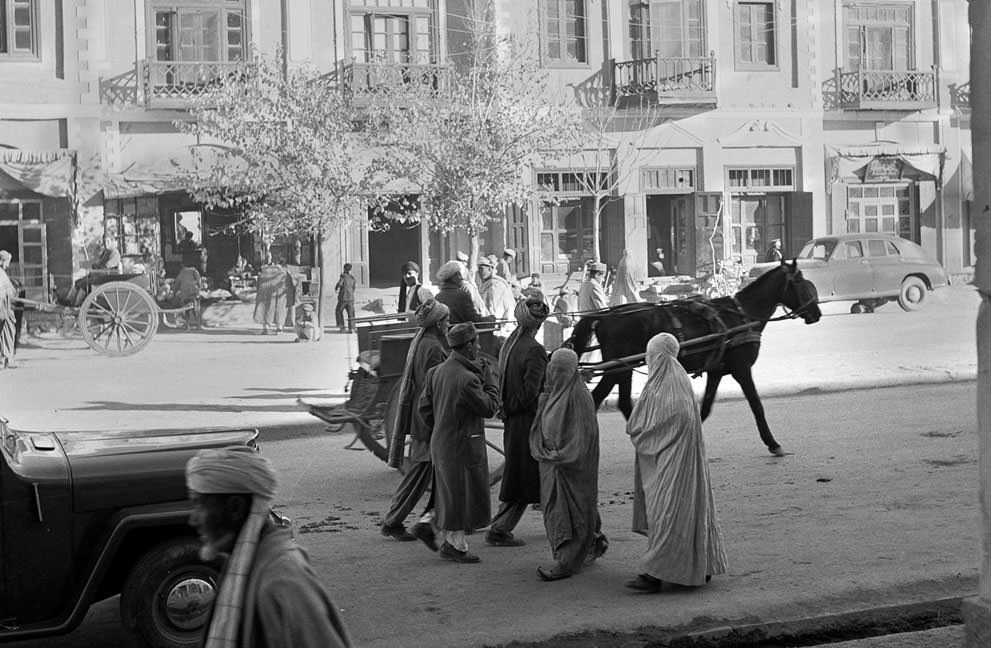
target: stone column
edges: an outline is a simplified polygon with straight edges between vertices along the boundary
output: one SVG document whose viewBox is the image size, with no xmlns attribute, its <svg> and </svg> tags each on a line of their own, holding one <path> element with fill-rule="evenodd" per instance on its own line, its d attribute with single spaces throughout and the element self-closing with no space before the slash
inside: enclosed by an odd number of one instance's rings
<svg viewBox="0 0 991 648">
<path fill-rule="evenodd" d="M 972 31 L 971 46 L 971 93 L 974 196 L 976 227 L 976 252 L 977 258 L 974 282 L 982 297 L 976 325 L 978 372 L 977 395 L 977 410 L 979 446 L 979 487 L 982 536 L 981 570 L 978 595 L 964 601 L 963 612 L 966 624 L 965 647 L 974 648 L 991 646 L 991 49 L 985 45 L 991 38 L 991 7 L 986 0 L 971 0 L 969 4 L 969 19 Z"/>
</svg>

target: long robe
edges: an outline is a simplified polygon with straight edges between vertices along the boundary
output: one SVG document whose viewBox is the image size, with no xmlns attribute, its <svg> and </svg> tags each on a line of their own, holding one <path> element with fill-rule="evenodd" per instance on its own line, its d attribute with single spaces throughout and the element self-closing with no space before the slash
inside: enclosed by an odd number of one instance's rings
<svg viewBox="0 0 991 648">
<path fill-rule="evenodd" d="M 6 362 L 14 362 L 16 331 L 16 311 L 13 299 L 17 297 L 18 291 L 4 269 L 0 267 L 0 369 L 4 368 Z"/>
<path fill-rule="evenodd" d="M 401 466 L 403 462 L 402 451 L 406 438 L 410 437 L 410 461 L 415 462 L 427 462 L 431 461 L 430 450 L 431 427 L 425 425 L 417 409 L 423 391 L 428 370 L 444 361 L 448 355 L 439 330 L 436 326 L 432 326 L 412 340 L 401 380 L 402 388 L 396 419 L 392 429 L 389 465 L 395 467 Z"/>
<path fill-rule="evenodd" d="M 489 279 L 483 281 L 479 287 L 479 292 L 488 311 L 498 320 L 512 320 L 516 303 L 511 286 L 505 279 L 493 274 Z"/>
<path fill-rule="evenodd" d="M 292 324 L 291 313 L 295 300 L 295 288 L 293 278 L 285 268 L 275 265 L 269 265 L 263 267 L 258 277 L 257 283 L 256 300 L 253 319 L 256 323 L 271 326 L 280 327 Z"/>
<path fill-rule="evenodd" d="M 466 322 L 480 322 L 487 314 L 484 310 L 484 304 L 475 302 L 467 283 L 457 279 L 453 281 L 447 280 L 441 283 L 437 294 L 434 299 L 448 307 L 450 311 L 449 317 L 451 325 Z"/>
<path fill-rule="evenodd" d="M 682 585 L 703 585 L 706 576 L 725 573 L 726 561 L 712 493 L 702 434 L 701 419 L 689 378 L 677 359 L 678 343 L 671 334 L 663 333 L 651 338 L 646 353 L 648 379 L 627 423 L 627 430 L 636 451 L 634 482 L 633 531 L 648 536 L 648 548 L 640 560 L 639 573 Z"/>
<path fill-rule="evenodd" d="M 601 283 L 597 278 L 589 278 L 584 281 L 579 288 L 578 301 L 577 307 L 579 312 L 585 313 L 597 311 L 607 307 L 607 299 Z"/>
<path fill-rule="evenodd" d="M 530 432 L 537 410 L 538 401 L 547 363 L 547 355 L 543 346 L 533 338 L 533 329 L 519 329 L 510 336 L 500 355 L 501 395 L 502 410 L 504 415 L 504 440 L 505 466 L 499 496 L 500 501 L 508 503 L 540 503 L 540 470 L 530 451 Z"/>
<path fill-rule="evenodd" d="M 624 249 L 622 257 L 618 264 L 612 287 L 612 293 L 609 300 L 609 306 L 614 306 L 629 303 L 636 303 L 640 301 L 629 267 L 629 250 Z"/>
<path fill-rule="evenodd" d="M 297 648 L 346 648 L 351 646 L 351 641 L 335 606 L 310 565 L 306 552 L 294 543 L 289 532 L 281 529 L 267 528 L 260 537 L 246 589 L 239 645 L 245 648 L 271 648 L 286 646 Z"/>
<path fill-rule="evenodd" d="M 498 388 L 493 375 L 480 364 L 454 351 L 445 361 L 428 371 L 425 387 L 419 403 L 419 411 L 424 424 L 432 428 L 430 450 L 435 472 L 435 526 L 440 530 L 472 532 L 489 524 L 491 515 L 487 453 L 484 435 L 484 419 L 494 415 L 498 407 Z"/>
<path fill-rule="evenodd" d="M 569 349 L 560 349 L 553 354 L 547 366 L 544 388 L 530 435 L 530 448 L 532 455 L 539 464 L 541 487 L 541 502 L 545 528 L 554 556 L 565 570 L 572 572 L 580 570 L 586 558 L 594 549 L 599 522 L 597 507 L 598 491 L 599 435 L 594 400 L 578 372 L 578 357 Z M 571 550 L 564 552 L 563 548 L 570 545 Z"/>
</svg>

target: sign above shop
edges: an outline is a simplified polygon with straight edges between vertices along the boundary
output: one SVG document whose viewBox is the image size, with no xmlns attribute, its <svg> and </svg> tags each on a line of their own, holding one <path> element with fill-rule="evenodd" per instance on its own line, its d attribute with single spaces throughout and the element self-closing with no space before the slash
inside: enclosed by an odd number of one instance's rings
<svg viewBox="0 0 991 648">
<path fill-rule="evenodd" d="M 891 156 L 876 156 L 867 165 L 864 182 L 881 182 L 899 180 L 901 176 L 903 164 L 902 160 L 897 157 Z"/>
</svg>

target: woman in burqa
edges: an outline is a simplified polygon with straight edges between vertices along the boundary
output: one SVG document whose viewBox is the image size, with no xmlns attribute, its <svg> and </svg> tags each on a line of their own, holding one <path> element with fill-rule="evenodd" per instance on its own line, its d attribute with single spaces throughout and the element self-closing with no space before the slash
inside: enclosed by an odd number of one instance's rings
<svg viewBox="0 0 991 648">
<path fill-rule="evenodd" d="M 677 359 L 679 344 L 674 336 L 663 332 L 650 339 L 646 353 L 648 379 L 627 423 L 627 431 L 635 449 L 633 531 L 648 536 L 648 546 L 639 563 L 638 576 L 626 584 L 629 588 L 645 592 L 659 592 L 663 582 L 689 586 L 703 585 L 713 575 L 726 573 L 726 561 L 712 493 L 702 433 L 701 419 L 689 378 Z"/>
<path fill-rule="evenodd" d="M 566 578 L 580 571 L 583 565 L 604 554 L 609 544 L 600 530 L 600 520 L 597 507 L 598 488 L 599 433 L 593 399 L 578 371 L 578 357 L 571 349 L 562 348 L 554 351 L 546 368 L 544 389 L 539 398 L 537 414 L 531 429 L 530 441 L 531 455 L 539 462 L 541 502 L 545 527 L 555 561 L 550 567 L 538 567 L 538 573 L 543 580 L 551 581 Z"/>
<path fill-rule="evenodd" d="M 624 249 L 622 256 L 618 264 L 612 285 L 612 291 L 608 305 L 615 306 L 630 303 L 636 303 L 640 301 L 638 297 L 635 285 L 629 267 L 629 261 L 630 253 L 628 249 Z"/>
</svg>

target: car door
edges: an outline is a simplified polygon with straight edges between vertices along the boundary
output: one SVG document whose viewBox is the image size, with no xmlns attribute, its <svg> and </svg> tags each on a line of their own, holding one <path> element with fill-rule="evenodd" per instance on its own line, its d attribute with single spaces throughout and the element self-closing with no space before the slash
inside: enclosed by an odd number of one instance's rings
<svg viewBox="0 0 991 648">
<path fill-rule="evenodd" d="M 878 296 L 890 296 L 899 294 L 903 271 L 901 261 L 896 249 L 889 241 L 882 239 L 866 239 L 867 251 L 874 278 L 873 283 L 874 294 Z"/>
<path fill-rule="evenodd" d="M 858 299 L 872 296 L 873 274 L 869 259 L 866 254 L 866 247 L 861 239 L 848 239 L 839 241 L 829 261 L 834 280 L 835 297 L 839 299 Z"/>
</svg>

